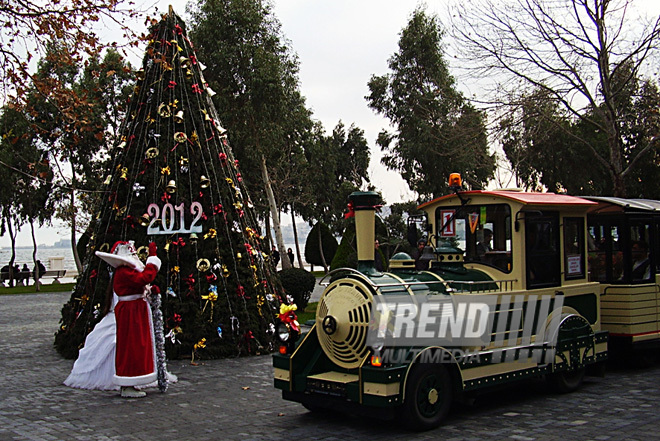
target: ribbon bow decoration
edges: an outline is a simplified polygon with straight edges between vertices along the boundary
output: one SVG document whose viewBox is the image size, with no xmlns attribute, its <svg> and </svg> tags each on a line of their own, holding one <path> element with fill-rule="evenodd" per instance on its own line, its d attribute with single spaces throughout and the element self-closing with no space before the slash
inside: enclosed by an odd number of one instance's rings
<svg viewBox="0 0 660 441">
<path fill-rule="evenodd" d="M 297 316 L 295 312 L 297 309 L 297 305 L 293 304 L 292 305 L 280 304 L 280 312 L 278 316 L 279 320 L 283 323 L 289 325 L 292 330 L 296 332 L 300 332 L 300 326 L 297 320 Z"/>
</svg>

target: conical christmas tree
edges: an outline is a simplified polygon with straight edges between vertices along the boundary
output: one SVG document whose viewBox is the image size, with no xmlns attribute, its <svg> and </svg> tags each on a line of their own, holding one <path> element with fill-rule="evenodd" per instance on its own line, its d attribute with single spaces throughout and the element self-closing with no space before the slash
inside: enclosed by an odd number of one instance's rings
<svg viewBox="0 0 660 441">
<path fill-rule="evenodd" d="M 229 146 L 226 130 L 221 126 L 211 98 L 214 94 L 204 80 L 202 63 L 198 60 L 181 19 L 171 11 L 151 28 L 150 39 L 122 129 L 122 140 L 111 152 L 112 166 L 105 182 L 105 196 L 96 217 L 94 232 L 87 249 L 84 267 L 70 300 L 63 306 L 61 324 L 55 339 L 56 348 L 66 357 L 75 357 L 87 334 L 99 320 L 110 282 L 108 266 L 95 255 L 94 251 L 109 251 L 116 241 L 134 240 L 139 255 L 146 257 L 148 242 L 156 241 L 162 265 L 154 285 L 162 292 L 162 309 L 167 356 L 172 359 L 189 356 L 212 358 L 260 353 L 270 350 L 280 289 L 268 257 L 262 250 L 262 239 L 241 172 Z"/>
</svg>

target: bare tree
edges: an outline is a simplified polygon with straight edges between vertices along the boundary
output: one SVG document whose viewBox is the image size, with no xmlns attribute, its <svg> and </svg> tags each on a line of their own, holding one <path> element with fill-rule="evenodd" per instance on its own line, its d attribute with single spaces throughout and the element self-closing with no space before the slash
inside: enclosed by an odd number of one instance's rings
<svg viewBox="0 0 660 441">
<path fill-rule="evenodd" d="M 470 63 L 462 63 L 469 69 L 477 69 L 478 78 L 491 78 L 496 99 L 492 102 L 502 106 L 517 105 L 509 98 L 533 89 L 546 91 L 548 99 L 557 103 L 569 117 L 590 124 L 607 137 L 607 149 L 599 149 L 589 141 L 583 140 L 594 157 L 608 172 L 615 196 L 626 196 L 625 177 L 636 167 L 647 152 L 658 146 L 658 135 L 649 138 L 644 146 L 638 146 L 631 155 L 621 130 L 622 109 L 617 99 L 630 83 L 646 72 L 660 41 L 660 18 L 644 20 L 635 15 L 631 0 L 517 0 L 510 2 L 484 0 L 473 2 L 462 2 L 453 9 L 453 33 L 457 40 L 457 47 Z M 627 70 L 622 81 L 619 70 Z"/>
<path fill-rule="evenodd" d="M 97 53 L 103 46 L 98 36 L 94 31 L 97 24 L 102 21 L 107 25 L 114 23 L 122 32 L 125 39 L 130 35 L 131 46 L 139 43 L 130 27 L 125 23 L 126 19 L 137 16 L 137 12 L 132 7 L 133 3 L 126 0 L 109 0 L 101 2 L 93 0 L 63 0 L 56 2 L 5 0 L 0 5 L 0 20 L 2 27 L 0 34 L 0 76 L 6 97 L 12 95 L 20 100 L 27 92 L 32 82 L 33 57 L 45 55 L 49 42 L 57 41 L 65 47 L 74 48 L 72 56 L 82 64 L 85 54 Z"/>
</svg>

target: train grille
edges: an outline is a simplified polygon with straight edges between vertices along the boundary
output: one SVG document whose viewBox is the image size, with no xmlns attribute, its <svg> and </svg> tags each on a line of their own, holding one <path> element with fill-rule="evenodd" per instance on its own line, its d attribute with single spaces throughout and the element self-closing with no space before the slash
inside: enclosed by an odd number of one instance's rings
<svg viewBox="0 0 660 441">
<path fill-rule="evenodd" d="M 326 355 L 336 364 L 344 368 L 355 368 L 360 366 L 369 353 L 366 343 L 370 317 L 370 310 L 373 298 L 369 289 L 358 280 L 344 279 L 328 286 L 318 305 L 316 317 L 317 324 L 316 328 L 319 341 Z"/>
</svg>

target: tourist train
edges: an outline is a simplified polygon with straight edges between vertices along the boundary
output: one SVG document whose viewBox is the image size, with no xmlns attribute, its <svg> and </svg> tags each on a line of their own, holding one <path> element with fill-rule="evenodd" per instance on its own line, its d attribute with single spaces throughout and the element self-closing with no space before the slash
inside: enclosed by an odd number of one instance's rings
<svg viewBox="0 0 660 441">
<path fill-rule="evenodd" d="M 353 192 L 348 206 L 355 215 L 358 269 L 342 268 L 331 272 L 321 281 L 326 286 L 317 306 L 315 324 L 301 336 L 290 315 L 276 327 L 281 342 L 280 351 L 273 356 L 275 387 L 282 390 L 282 398 L 302 403 L 309 410 L 342 409 L 384 417 L 400 417 L 412 430 L 426 430 L 440 425 L 455 399 L 495 386 L 534 377 L 546 378 L 560 393 L 577 390 L 586 374 L 603 374 L 608 352 L 643 357 L 649 347 L 660 343 L 660 286 L 656 273 L 660 274 L 660 202 L 602 197 L 584 197 L 510 190 L 462 191 L 459 174 L 450 176 L 452 193 L 423 204 L 418 208 L 425 213 L 417 258 L 404 253 L 394 254 L 386 271 L 378 271 L 374 263 L 375 213 L 381 199 L 373 192 Z M 409 219 L 409 239 L 415 243 L 420 219 Z"/>
</svg>

